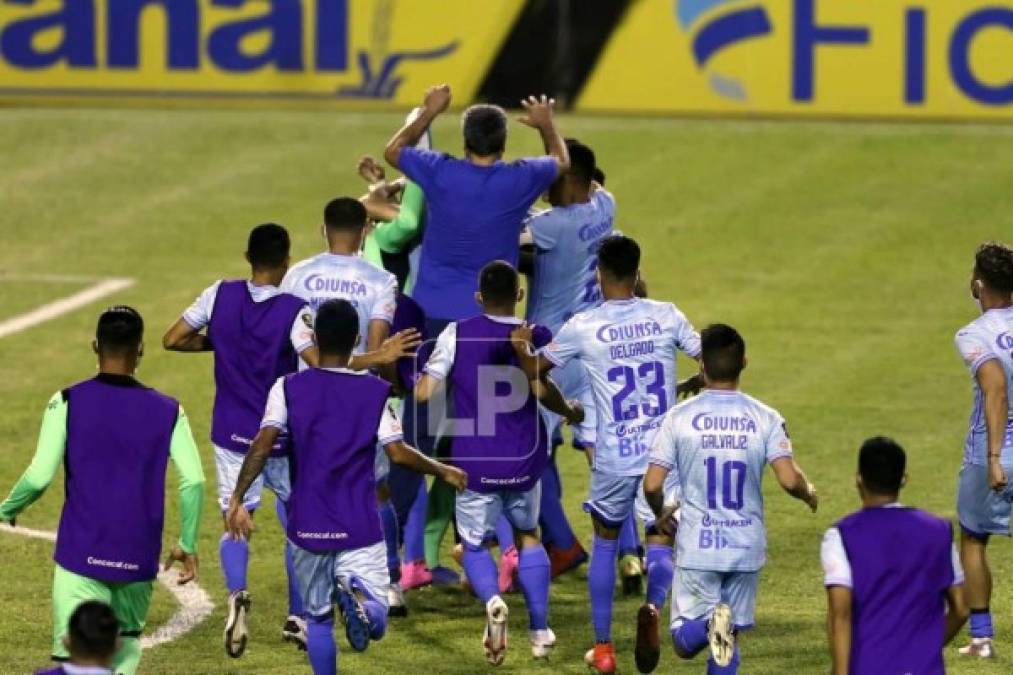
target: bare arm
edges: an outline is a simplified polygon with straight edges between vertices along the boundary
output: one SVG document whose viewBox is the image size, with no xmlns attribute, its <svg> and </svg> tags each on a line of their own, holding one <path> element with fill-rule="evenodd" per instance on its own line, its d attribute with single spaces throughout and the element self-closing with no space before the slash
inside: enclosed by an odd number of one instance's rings
<svg viewBox="0 0 1013 675">
<path fill-rule="evenodd" d="M 272 451 L 274 445 L 280 433 L 276 427 L 264 427 L 257 434 L 242 464 L 233 495 L 233 500 L 242 503 L 246 493 L 252 484 L 261 473 Z"/>
<path fill-rule="evenodd" d="M 832 586 L 827 588 L 828 602 L 827 625 L 828 639 L 832 661 L 832 675 L 848 675 L 849 671 L 852 636 L 852 590 L 842 586 Z"/>
<path fill-rule="evenodd" d="M 567 401 L 554 381 L 547 376 L 531 381 L 530 386 L 541 404 L 547 409 L 563 417 L 573 424 L 578 424 L 583 421 L 584 415 L 582 407 L 578 401 Z"/>
<path fill-rule="evenodd" d="M 414 146 L 419 140 L 437 116 L 447 109 L 451 100 L 451 93 L 449 85 L 443 84 L 438 86 L 431 87 L 426 91 L 421 112 L 414 120 L 404 125 L 387 144 L 384 153 L 385 160 L 392 166 L 400 169 L 399 161 L 401 152 L 404 148 Z"/>
<path fill-rule="evenodd" d="M 179 318 L 166 332 L 162 340 L 163 347 L 167 350 L 183 352 L 204 352 L 213 350 L 212 345 L 208 337 L 189 325 L 183 318 Z"/>
<path fill-rule="evenodd" d="M 387 454 L 393 463 L 419 473 L 435 476 L 454 486 L 458 490 L 464 490 L 467 485 L 467 476 L 465 472 L 456 467 L 436 461 L 424 455 L 414 448 L 401 441 L 396 441 L 383 446 Z"/>
<path fill-rule="evenodd" d="M 414 397 L 417 402 L 428 402 L 432 397 L 443 385 L 443 380 L 437 378 L 427 373 L 423 373 L 416 382 L 414 389 Z"/>
<path fill-rule="evenodd" d="M 541 136 L 547 154 L 555 158 L 557 165 L 557 176 L 564 173 L 570 169 L 570 159 L 565 141 L 555 126 L 553 112 L 555 100 L 543 95 L 539 98 L 531 96 L 521 102 L 525 110 L 525 114 L 518 120 L 522 123 L 538 130 Z"/>
<path fill-rule="evenodd" d="M 657 517 L 660 515 L 664 507 L 664 483 L 670 470 L 662 466 L 654 464 L 649 464 L 643 482 L 644 493 L 648 504 Z"/>
<path fill-rule="evenodd" d="M 793 457 L 781 457 L 770 463 L 779 484 L 789 495 L 806 503 L 814 513 L 817 509 L 818 497 L 815 488 L 808 480 L 802 470 L 796 462 Z"/>
<path fill-rule="evenodd" d="M 348 368 L 354 370 L 364 370 L 396 363 L 399 359 L 413 354 L 422 340 L 421 335 L 416 329 L 410 328 L 399 332 L 383 340 L 379 348 L 365 353 L 352 356 Z"/>
<path fill-rule="evenodd" d="M 300 352 L 299 356 L 309 367 L 314 368 L 319 366 L 319 349 L 314 345 L 313 345 Z"/>
<path fill-rule="evenodd" d="M 1000 462 L 1002 449 L 1004 445 L 1009 414 L 1009 400 L 1005 373 L 998 360 L 992 359 L 982 364 L 977 370 L 976 378 L 984 398 L 984 413 L 986 422 L 989 474 L 990 486 L 997 491 L 1007 486 L 1008 478 Z"/>
<path fill-rule="evenodd" d="M 969 615 L 969 609 L 964 598 L 963 585 L 955 585 L 948 588 L 946 599 L 947 608 L 946 621 L 945 644 L 949 644 L 952 640 L 959 632 L 966 622 Z"/>
</svg>

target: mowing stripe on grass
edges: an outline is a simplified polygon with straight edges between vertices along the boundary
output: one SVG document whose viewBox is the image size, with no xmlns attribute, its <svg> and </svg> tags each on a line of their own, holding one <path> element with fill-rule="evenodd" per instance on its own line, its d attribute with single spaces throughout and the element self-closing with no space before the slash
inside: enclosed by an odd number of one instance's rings
<svg viewBox="0 0 1013 675">
<path fill-rule="evenodd" d="M 135 283 L 135 279 L 125 278 L 109 278 L 97 282 L 91 286 L 76 293 L 43 305 L 31 311 L 0 322 L 0 339 L 53 319 L 89 304 L 101 298 L 130 287 Z M 73 280 L 69 277 L 53 277 L 47 281 L 62 281 Z M 5 277 L 14 280 L 18 277 Z"/>
<path fill-rule="evenodd" d="M 177 601 L 181 607 L 170 617 L 169 621 L 141 639 L 142 648 L 151 648 L 175 640 L 194 628 L 209 616 L 215 607 L 206 591 L 194 582 L 182 586 L 178 585 L 176 574 L 170 570 L 159 572 L 158 579 L 162 584 Z M 0 525 L 0 531 L 27 537 L 56 542 L 56 533 L 24 527 L 13 527 L 5 523 Z"/>
</svg>

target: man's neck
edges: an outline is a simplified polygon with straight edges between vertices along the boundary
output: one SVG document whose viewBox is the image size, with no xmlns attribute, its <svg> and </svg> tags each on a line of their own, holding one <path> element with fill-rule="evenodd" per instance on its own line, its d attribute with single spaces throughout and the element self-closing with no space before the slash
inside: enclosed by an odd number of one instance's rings
<svg viewBox="0 0 1013 675">
<path fill-rule="evenodd" d="M 509 306 L 501 306 L 483 305 L 483 313 L 488 316 L 495 317 L 515 317 L 515 306 L 511 305 Z"/>
<path fill-rule="evenodd" d="M 106 356 L 99 359 L 99 374 L 134 377 L 137 366 L 137 359 L 133 357 L 114 357 Z"/>
<path fill-rule="evenodd" d="M 348 365 L 351 359 L 351 355 L 341 355 L 320 353 L 319 358 L 319 367 L 327 369 L 340 368 L 347 368 Z"/>
<path fill-rule="evenodd" d="M 478 155 L 470 152 L 466 152 L 466 157 L 469 162 L 478 166 L 486 167 L 491 166 L 500 160 L 501 156 L 496 154 L 492 155 Z"/>
<path fill-rule="evenodd" d="M 358 238 L 352 239 L 347 237 L 333 236 L 328 239 L 328 252 L 334 255 L 352 256 L 359 253 L 360 243 Z"/>
<path fill-rule="evenodd" d="M 983 313 L 995 309 L 1006 309 L 1013 306 L 1013 297 L 1009 296 L 1004 297 L 998 294 L 986 291 L 981 294 L 981 307 Z"/>
<path fill-rule="evenodd" d="M 256 269 L 252 271 L 250 279 L 251 284 L 258 287 L 269 286 L 277 287 L 281 282 L 285 274 L 285 269 L 280 269 L 262 270 Z"/>
<path fill-rule="evenodd" d="M 899 494 L 888 495 L 867 494 L 863 494 L 862 497 L 863 508 L 875 508 L 884 506 L 898 502 Z"/>
<path fill-rule="evenodd" d="M 718 391 L 737 391 L 739 388 L 739 380 L 729 381 L 707 381 L 706 383 L 706 389 Z"/>
</svg>

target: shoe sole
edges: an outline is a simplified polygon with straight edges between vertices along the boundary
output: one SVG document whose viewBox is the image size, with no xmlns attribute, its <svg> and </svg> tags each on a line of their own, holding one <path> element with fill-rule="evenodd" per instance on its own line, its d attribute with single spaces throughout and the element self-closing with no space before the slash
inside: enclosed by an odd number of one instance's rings
<svg viewBox="0 0 1013 675">
<path fill-rule="evenodd" d="M 345 631 L 348 642 L 352 649 L 358 652 L 363 652 L 368 648 L 370 640 L 370 625 L 363 609 L 357 600 L 349 592 L 341 591 L 338 595 L 338 603 L 345 621 Z"/>
<path fill-rule="evenodd" d="M 660 646 L 658 632 L 658 611 L 647 605 L 643 605 L 638 612 L 635 654 L 636 667 L 640 673 L 651 673 L 656 669 L 660 658 Z"/>
<path fill-rule="evenodd" d="M 241 657 L 245 651 L 248 639 L 248 629 L 245 615 L 249 612 L 252 602 L 247 594 L 236 598 L 234 606 L 229 615 L 224 633 L 224 642 L 227 655 L 232 658 L 237 659 Z"/>
<path fill-rule="evenodd" d="M 718 666 L 725 667 L 729 665 L 734 655 L 735 641 L 732 629 L 731 609 L 725 604 L 718 604 L 712 616 L 708 633 L 708 641 L 712 657 Z"/>
<path fill-rule="evenodd" d="M 507 630 L 508 608 L 504 603 L 498 615 L 487 615 L 486 635 L 484 637 L 483 644 L 487 661 L 493 665 L 501 665 L 505 659 L 507 646 Z"/>
</svg>

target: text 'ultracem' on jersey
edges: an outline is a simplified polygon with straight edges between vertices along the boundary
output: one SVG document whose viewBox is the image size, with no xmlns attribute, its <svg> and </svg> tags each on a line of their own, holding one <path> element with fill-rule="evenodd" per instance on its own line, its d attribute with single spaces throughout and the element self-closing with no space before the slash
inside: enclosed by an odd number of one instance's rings
<svg viewBox="0 0 1013 675">
<path fill-rule="evenodd" d="M 594 454 L 595 470 L 615 475 L 638 476 L 646 472 L 648 451 L 666 412 L 676 401 L 676 360 L 679 349 L 694 359 L 700 354 L 700 337 L 682 313 L 673 304 L 645 299 L 606 300 L 601 306 L 576 315 L 563 325 L 556 337 L 541 353 L 558 368 L 578 358 L 587 369 L 597 411 L 597 435 Z"/>
<path fill-rule="evenodd" d="M 677 535 L 677 562 L 682 568 L 728 572 L 747 572 L 759 570 L 765 562 L 766 542 L 761 476 L 767 463 L 792 455 L 792 447 L 783 418 L 777 411 L 738 391 L 706 390 L 695 398 L 678 405 L 668 413 L 652 447 L 649 463 L 666 468 L 677 475 L 682 491 L 681 519 Z"/>
</svg>

